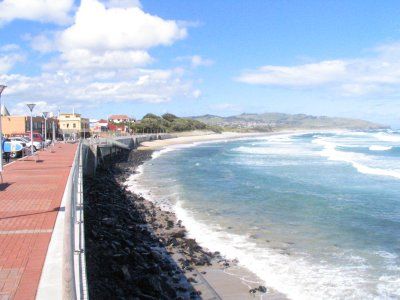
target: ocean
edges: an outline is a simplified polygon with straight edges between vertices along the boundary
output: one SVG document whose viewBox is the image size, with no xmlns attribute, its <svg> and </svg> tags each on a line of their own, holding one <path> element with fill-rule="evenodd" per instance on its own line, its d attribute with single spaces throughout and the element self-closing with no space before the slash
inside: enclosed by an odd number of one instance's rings
<svg viewBox="0 0 400 300">
<path fill-rule="evenodd" d="M 300 132 L 292 134 L 280 134 L 241 140 L 215 142 L 168 148 L 153 154 L 154 158 L 140 167 L 140 172 L 130 178 L 129 184 L 133 189 L 166 209 L 173 210 L 194 238 L 203 246 L 213 251 L 218 251 L 232 259 L 237 258 L 240 264 L 257 274 L 266 284 L 293 299 L 400 299 L 400 132 L 387 130 L 378 132 Z"/>
</svg>

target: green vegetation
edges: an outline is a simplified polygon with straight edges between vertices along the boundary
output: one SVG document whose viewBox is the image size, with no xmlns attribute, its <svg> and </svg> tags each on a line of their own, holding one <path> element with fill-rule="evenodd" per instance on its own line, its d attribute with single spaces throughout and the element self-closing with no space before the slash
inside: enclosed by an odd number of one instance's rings
<svg viewBox="0 0 400 300">
<path fill-rule="evenodd" d="M 219 126 L 209 125 L 197 120 L 182 118 L 180 118 L 170 113 L 163 114 L 161 117 L 154 114 L 149 113 L 144 116 L 140 122 L 132 123 L 130 127 L 137 133 L 146 133 L 153 132 L 151 133 L 162 132 L 178 132 L 198 130 L 208 130 L 220 133 L 221 129 Z"/>
<path fill-rule="evenodd" d="M 387 128 L 387 126 L 362 120 L 355 119 L 320 116 L 314 116 L 302 114 L 293 114 L 295 115 L 280 113 L 244 114 L 226 117 L 222 117 L 213 115 L 206 115 L 191 118 L 197 120 L 209 125 L 215 125 L 220 126 L 226 130 L 241 131 L 247 130 L 264 132 L 269 131 L 285 129 L 330 129 L 334 128 L 351 129 L 376 129 Z"/>
</svg>

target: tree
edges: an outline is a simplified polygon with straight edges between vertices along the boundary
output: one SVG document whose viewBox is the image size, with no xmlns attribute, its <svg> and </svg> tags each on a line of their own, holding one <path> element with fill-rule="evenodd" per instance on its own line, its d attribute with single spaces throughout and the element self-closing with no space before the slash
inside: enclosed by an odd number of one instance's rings
<svg viewBox="0 0 400 300">
<path fill-rule="evenodd" d="M 178 117 L 173 114 L 169 113 L 166 113 L 162 115 L 162 118 L 168 121 L 168 122 L 172 122 L 176 119 L 178 119 Z"/>
<path fill-rule="evenodd" d="M 146 114 L 142 119 L 142 120 L 147 119 L 160 119 L 160 117 L 154 114 L 150 113 Z"/>
</svg>

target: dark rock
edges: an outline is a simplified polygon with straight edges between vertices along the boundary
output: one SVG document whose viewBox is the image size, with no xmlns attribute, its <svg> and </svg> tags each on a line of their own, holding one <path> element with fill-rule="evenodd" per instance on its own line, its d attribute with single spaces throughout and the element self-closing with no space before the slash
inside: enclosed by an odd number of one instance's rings
<svg viewBox="0 0 400 300">
<path fill-rule="evenodd" d="M 264 286 L 259 286 L 258 289 L 258 291 L 262 293 L 266 293 L 267 292 L 267 288 Z"/>
<path fill-rule="evenodd" d="M 123 265 L 125 266 L 122 266 L 121 270 L 125 279 L 125 280 L 130 281 L 132 279 L 127 265 Z"/>
<path fill-rule="evenodd" d="M 203 250 L 194 239 L 185 239 L 186 232 L 181 220 L 176 221 L 175 214 L 168 212 L 164 212 L 141 196 L 126 190 L 124 183 L 136 167 L 151 156 L 151 151 L 133 151 L 123 154 L 112 161 L 105 161 L 96 172 L 96 177 L 84 177 L 85 217 L 85 233 L 86 251 L 91 254 L 86 256 L 90 298 L 96 299 L 199 299 L 200 294 L 192 288 L 185 277 L 184 273 L 191 274 L 194 265 L 209 265 L 214 255 Z M 179 266 L 172 260 L 170 254 L 181 253 L 184 258 L 179 262 Z M 194 282 L 195 278 L 191 277 L 190 281 Z"/>
<path fill-rule="evenodd" d="M 172 237 L 177 238 L 181 238 L 185 237 L 185 230 L 179 229 L 174 231 L 171 234 Z"/>
<path fill-rule="evenodd" d="M 249 293 L 254 294 L 257 292 L 257 289 L 255 288 L 252 289 L 251 290 L 250 288 Z"/>
</svg>

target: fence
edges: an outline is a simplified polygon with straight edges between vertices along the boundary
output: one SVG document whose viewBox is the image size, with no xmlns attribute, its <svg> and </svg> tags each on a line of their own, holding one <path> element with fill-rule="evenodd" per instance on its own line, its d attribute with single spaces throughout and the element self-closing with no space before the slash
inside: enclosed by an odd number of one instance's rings
<svg viewBox="0 0 400 300">
<path fill-rule="evenodd" d="M 67 182 L 64 194 L 65 204 L 62 259 L 62 299 L 82 300 L 89 299 L 87 284 L 84 227 L 83 178 L 83 174 L 90 175 L 94 175 L 96 169 L 100 158 L 108 153 L 112 155 L 113 151 L 128 150 L 137 147 L 141 142 L 150 140 L 170 138 L 174 136 L 167 134 L 147 135 L 131 136 L 127 138 L 121 138 L 107 139 L 103 138 L 97 139 L 88 139 L 80 141 L 78 146 Z"/>
<path fill-rule="evenodd" d="M 82 150 L 84 146 L 80 141 L 66 186 L 65 221 L 63 255 L 63 262 L 62 283 L 63 299 L 89 299 L 88 295 L 86 271 L 86 265 L 84 231 L 84 218 L 83 195 L 83 159 Z"/>
</svg>

